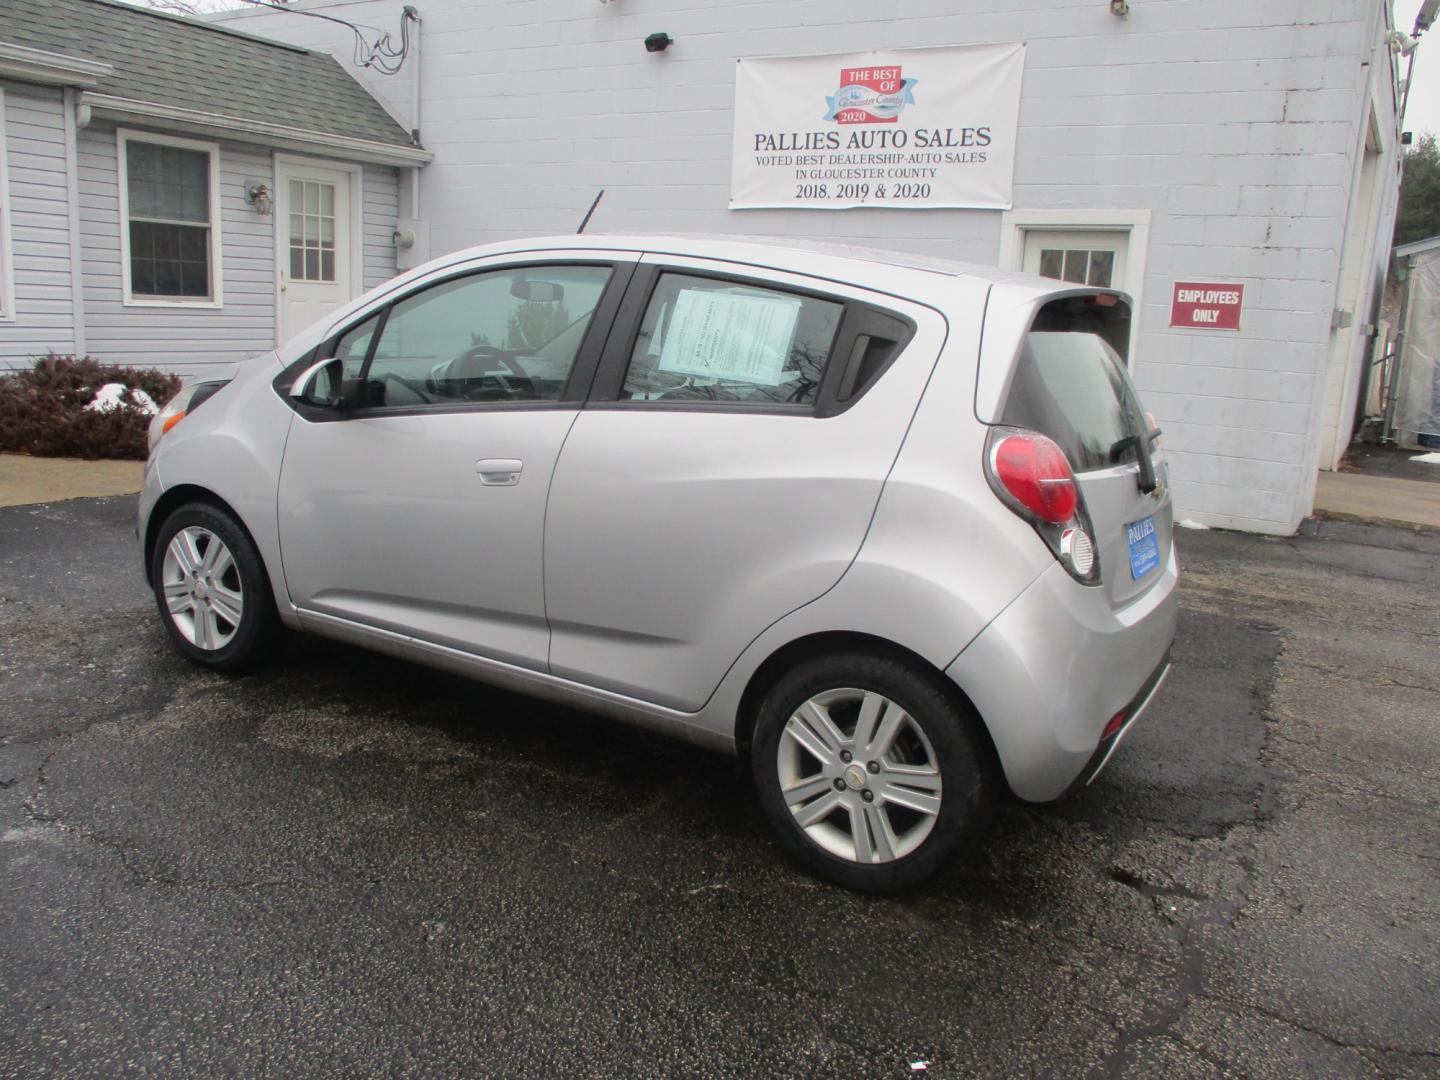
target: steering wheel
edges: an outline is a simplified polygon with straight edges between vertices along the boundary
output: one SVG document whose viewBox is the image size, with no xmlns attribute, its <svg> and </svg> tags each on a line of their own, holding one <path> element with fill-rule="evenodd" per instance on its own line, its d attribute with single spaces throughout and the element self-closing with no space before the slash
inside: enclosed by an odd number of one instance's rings
<svg viewBox="0 0 1440 1080">
<path fill-rule="evenodd" d="M 514 359 L 509 353 L 490 345 L 478 345 L 464 352 L 451 361 L 447 368 L 446 381 L 453 385 L 457 383 L 465 385 L 463 395 L 466 400 L 494 400 L 491 389 L 486 386 L 487 376 L 507 397 L 538 398 L 532 378 Z M 509 373 L 509 378 L 493 374 L 489 369 L 498 364 Z"/>
</svg>

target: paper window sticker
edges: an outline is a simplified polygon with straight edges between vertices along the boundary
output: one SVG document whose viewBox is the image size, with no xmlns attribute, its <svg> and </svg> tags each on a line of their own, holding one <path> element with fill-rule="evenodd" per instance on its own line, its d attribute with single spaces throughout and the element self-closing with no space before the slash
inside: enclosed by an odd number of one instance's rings
<svg viewBox="0 0 1440 1080">
<path fill-rule="evenodd" d="M 801 305 L 798 299 L 774 296 L 739 295 L 701 290 L 682 290 L 678 295 L 658 366 L 661 371 L 704 378 L 728 379 L 770 386 L 778 385 L 789 354 Z"/>
</svg>

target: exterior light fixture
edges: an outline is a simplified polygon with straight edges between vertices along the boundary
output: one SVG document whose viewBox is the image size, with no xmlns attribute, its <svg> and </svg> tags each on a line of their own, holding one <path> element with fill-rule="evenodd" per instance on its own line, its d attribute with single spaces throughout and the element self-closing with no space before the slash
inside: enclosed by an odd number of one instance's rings
<svg viewBox="0 0 1440 1080">
<path fill-rule="evenodd" d="M 657 32 L 649 35 L 644 39 L 644 44 L 647 51 L 653 53 L 663 52 L 673 43 L 673 39 L 666 32 Z"/>
<path fill-rule="evenodd" d="M 257 214 L 263 216 L 268 215 L 272 208 L 272 196 L 269 188 L 265 183 L 257 181 L 245 181 L 245 201 L 254 208 Z"/>
<path fill-rule="evenodd" d="M 1122 18 L 1127 16 L 1129 12 L 1129 5 L 1128 0 L 1110 0 L 1109 8 L 1111 14 Z"/>
</svg>

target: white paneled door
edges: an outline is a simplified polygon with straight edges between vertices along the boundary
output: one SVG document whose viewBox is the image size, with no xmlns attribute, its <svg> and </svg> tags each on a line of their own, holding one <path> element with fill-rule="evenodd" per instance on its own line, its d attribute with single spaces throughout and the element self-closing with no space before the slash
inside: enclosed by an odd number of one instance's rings
<svg viewBox="0 0 1440 1080">
<path fill-rule="evenodd" d="M 353 219 L 355 193 L 351 172 L 302 161 L 277 160 L 275 204 L 279 292 L 277 341 L 283 342 L 354 298 L 360 291 Z"/>
</svg>

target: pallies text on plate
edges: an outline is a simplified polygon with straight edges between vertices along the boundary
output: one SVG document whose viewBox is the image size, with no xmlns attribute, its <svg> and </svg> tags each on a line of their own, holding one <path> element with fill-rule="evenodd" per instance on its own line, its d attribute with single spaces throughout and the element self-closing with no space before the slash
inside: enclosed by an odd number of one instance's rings
<svg viewBox="0 0 1440 1080">
<path fill-rule="evenodd" d="M 1144 520 L 1127 525 L 1127 539 L 1130 544 L 1134 544 L 1155 532 L 1156 527 L 1153 517 L 1148 517 Z"/>
</svg>

